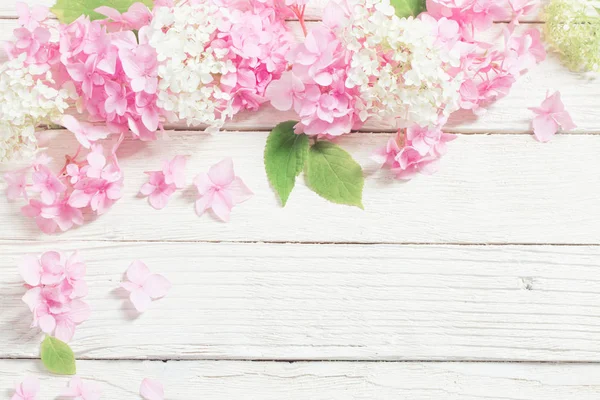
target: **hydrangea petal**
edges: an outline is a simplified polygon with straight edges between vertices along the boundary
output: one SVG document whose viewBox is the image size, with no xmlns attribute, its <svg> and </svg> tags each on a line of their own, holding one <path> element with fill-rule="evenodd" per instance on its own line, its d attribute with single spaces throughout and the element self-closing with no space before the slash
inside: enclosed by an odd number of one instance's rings
<svg viewBox="0 0 600 400">
<path fill-rule="evenodd" d="M 163 385 L 159 382 L 153 379 L 145 378 L 142 382 L 140 388 L 140 395 L 146 400 L 164 400 L 164 390 Z"/>
</svg>

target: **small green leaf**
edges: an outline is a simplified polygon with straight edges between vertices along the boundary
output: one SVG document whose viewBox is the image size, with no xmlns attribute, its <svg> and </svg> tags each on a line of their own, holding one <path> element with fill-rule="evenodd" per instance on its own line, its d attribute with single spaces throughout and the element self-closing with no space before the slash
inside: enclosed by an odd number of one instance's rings
<svg viewBox="0 0 600 400">
<path fill-rule="evenodd" d="M 143 3 L 151 10 L 153 6 L 153 0 L 57 0 L 55 5 L 51 9 L 60 22 L 69 24 L 84 14 L 89 16 L 91 20 L 101 19 L 105 19 L 106 17 L 94 11 L 97 8 L 101 6 L 107 6 L 115 9 L 122 13 L 126 12 L 132 4 L 139 2 Z"/>
<path fill-rule="evenodd" d="M 396 15 L 401 18 L 410 17 L 410 16 L 417 17 L 418 15 L 426 10 L 426 0 L 391 0 L 390 3 L 394 7 L 396 11 Z"/>
<path fill-rule="evenodd" d="M 318 194 L 328 200 L 335 203 L 356 206 L 363 209 L 362 200 L 362 192 L 364 183 L 364 179 L 362 169 L 358 163 L 354 161 L 350 154 L 345 151 L 335 144 L 325 141 L 319 141 L 310 148 L 308 158 L 306 169 L 306 176 L 309 187 Z"/>
<path fill-rule="evenodd" d="M 294 134 L 294 127 L 298 121 L 287 121 L 277 125 L 270 133 L 265 146 L 264 159 L 265 168 L 269 181 L 281 200 L 284 207 L 295 184 L 295 179 L 304 168 L 308 156 L 309 146 L 309 141 L 307 136 L 303 134 Z"/>
<path fill-rule="evenodd" d="M 46 336 L 41 345 L 41 359 L 46 368 L 53 373 L 63 375 L 76 375 L 76 370 L 75 357 L 73 352 L 67 344 L 51 336 Z"/>
</svg>

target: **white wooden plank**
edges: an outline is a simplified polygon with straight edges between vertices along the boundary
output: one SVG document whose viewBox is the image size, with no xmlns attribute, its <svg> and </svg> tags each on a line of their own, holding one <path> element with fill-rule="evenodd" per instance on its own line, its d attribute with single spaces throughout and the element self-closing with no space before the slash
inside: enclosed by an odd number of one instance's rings
<svg viewBox="0 0 600 400">
<path fill-rule="evenodd" d="M 30 5 L 39 4 L 50 7 L 56 3 L 56 0 L 3 0 L 0 4 L 0 18 L 12 18 L 16 17 L 15 4 L 20 1 L 23 1 Z M 317 20 L 322 18 L 322 10 L 329 0 L 312 0 L 308 3 L 305 15 L 306 20 Z M 535 22 L 541 20 L 541 15 L 537 14 L 522 18 L 524 21 Z M 543 5 L 551 0 L 542 0 Z"/>
<path fill-rule="evenodd" d="M 600 96 L 600 80 L 591 80 L 581 74 L 573 73 L 561 65 L 555 55 L 550 55 L 548 60 L 534 68 L 514 85 L 509 96 L 500 100 L 491 106 L 485 115 L 478 117 L 469 112 L 460 112 L 454 114 L 446 127 L 447 132 L 468 133 L 531 133 L 530 124 L 534 114 L 527 108 L 537 106 L 543 101 L 548 90 L 560 90 L 563 100 L 578 126 L 574 133 L 600 133 L 600 120 L 597 116 L 597 100 Z M 293 112 L 280 112 L 267 105 L 256 112 L 240 113 L 236 118 L 225 125 L 225 129 L 234 130 L 270 130 L 280 122 L 296 118 Z M 395 128 L 390 122 L 373 120 L 364 125 L 363 131 L 391 131 Z M 16 20 L 0 20 L 0 40 L 8 39 L 16 25 Z M 295 34 L 301 37 L 301 30 L 298 23 L 292 23 Z M 182 122 L 169 127 L 180 129 L 190 129 Z M 492 35 L 501 39 L 501 26 L 499 26 Z M 531 25 L 523 24 L 519 29 L 529 29 Z"/>
<path fill-rule="evenodd" d="M 432 176 L 422 175 L 407 183 L 394 180 L 388 170 L 378 171 L 369 157 L 374 148 L 386 143 L 388 136 L 383 134 L 357 134 L 341 140 L 339 144 L 350 152 L 365 167 L 364 210 L 329 203 L 310 191 L 300 176 L 286 207 L 282 208 L 268 183 L 263 164 L 263 150 L 267 134 L 263 132 L 225 132 L 215 135 L 174 132 L 167 141 L 148 143 L 126 141 L 120 151 L 125 177 L 125 194 L 108 213 L 82 227 L 57 236 L 55 240 L 157 240 L 315 242 L 424 243 L 537 243 L 600 244 L 600 232 L 598 198 L 600 194 L 600 175 L 597 171 L 600 135 L 559 135 L 551 143 L 542 144 L 525 135 L 463 135 L 450 144 L 448 153 L 442 160 L 439 172 Z M 167 208 L 157 212 L 136 194 L 147 178 L 143 171 L 159 169 L 163 161 L 178 154 L 190 155 L 187 171 L 188 182 L 224 157 L 232 157 L 238 174 L 256 194 L 252 199 L 234 208 L 231 223 L 221 223 L 210 215 L 196 216 L 193 203 L 196 197 L 194 186 L 173 196 Z M 19 215 L 20 203 L 0 202 L 0 239 L 47 239 L 30 220 Z M 54 158 L 61 161 L 67 152 L 72 154 L 77 146 L 73 137 L 65 131 L 50 132 Z"/>
<path fill-rule="evenodd" d="M 0 357 L 37 357 L 42 335 L 29 327 L 32 315 L 20 299 L 25 291 L 16 268 L 22 255 L 54 249 L 79 250 L 87 262 L 91 318 L 79 326 L 71 345 L 79 359 L 146 359 L 376 360 L 600 361 L 600 246 L 450 246 L 241 244 L 72 242 L 59 244 L 52 243 L 0 242 L 0 344 Z M 171 292 L 138 318 L 118 285 L 130 261 L 142 258 L 153 272 L 164 274 L 173 284 Z"/>
<path fill-rule="evenodd" d="M 209 361 L 177 362 L 122 361 L 78 361 L 79 377 L 97 383 L 103 391 L 103 399 L 120 400 L 138 399 L 139 382 L 148 377 L 160 380 L 164 385 L 166 398 L 170 400 L 188 400 L 193 399 L 214 400 L 233 399 L 256 400 L 278 400 L 283 397 L 292 400 L 375 400 L 401 399 L 420 400 L 442 399 L 447 400 L 543 400 L 550 399 L 573 400 L 596 400 L 600 392 L 600 366 L 595 364 L 563 365 L 559 364 L 451 363 L 326 363 L 304 362 L 300 363 Z M 42 385 L 39 400 L 53 400 L 67 386 L 69 378 L 44 374 L 35 360 L 0 360 L 0 389 L 3 393 L 12 394 L 13 381 L 19 381 L 26 375 L 38 376 Z"/>
</svg>

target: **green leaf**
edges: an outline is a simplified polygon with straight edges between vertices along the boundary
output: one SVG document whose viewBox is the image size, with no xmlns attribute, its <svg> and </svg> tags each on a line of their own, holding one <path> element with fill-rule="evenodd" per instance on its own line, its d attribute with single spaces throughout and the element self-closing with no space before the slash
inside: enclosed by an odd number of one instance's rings
<svg viewBox="0 0 600 400">
<path fill-rule="evenodd" d="M 73 352 L 67 344 L 51 336 L 46 336 L 41 345 L 41 359 L 46 368 L 53 373 L 63 375 L 76 375 L 76 370 L 75 357 Z"/>
<path fill-rule="evenodd" d="M 269 181 L 281 200 L 284 207 L 295 184 L 295 179 L 304 168 L 308 156 L 309 146 L 309 141 L 307 136 L 303 134 L 294 134 L 294 127 L 298 121 L 287 121 L 277 125 L 270 133 L 265 146 L 264 159 L 265 168 Z"/>
<path fill-rule="evenodd" d="M 122 13 L 126 12 L 132 4 L 139 2 L 143 3 L 151 10 L 153 5 L 153 0 L 57 0 L 55 5 L 51 9 L 60 22 L 69 24 L 74 21 L 82 15 L 88 15 L 91 20 L 104 19 L 107 17 L 93 11 L 100 6 L 107 6 L 115 9 Z"/>
<path fill-rule="evenodd" d="M 413 17 L 417 17 L 418 15 L 426 10 L 426 0 L 391 0 L 390 3 L 394 7 L 396 11 L 396 15 L 401 18 L 413 16 Z"/>
<path fill-rule="evenodd" d="M 335 203 L 356 206 L 363 209 L 362 200 L 362 193 L 364 182 L 363 172 L 359 164 L 345 151 L 335 144 L 325 141 L 319 141 L 310 148 L 306 170 L 306 176 L 309 187 L 318 194 L 328 200 Z"/>
</svg>

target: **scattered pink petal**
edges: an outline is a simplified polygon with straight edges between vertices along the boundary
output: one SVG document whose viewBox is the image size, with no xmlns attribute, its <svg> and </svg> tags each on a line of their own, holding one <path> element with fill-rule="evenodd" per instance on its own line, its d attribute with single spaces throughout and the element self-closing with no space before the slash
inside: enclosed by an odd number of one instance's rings
<svg viewBox="0 0 600 400">
<path fill-rule="evenodd" d="M 140 388 L 140 395 L 146 400 L 164 400 L 164 389 L 162 384 L 156 380 L 151 379 L 146 377 L 142 382 Z"/>
<path fill-rule="evenodd" d="M 11 400 L 37 400 L 37 394 L 40 389 L 40 384 L 38 379 L 34 377 L 26 377 L 21 383 L 17 385 L 14 395 L 11 398 Z"/>
<path fill-rule="evenodd" d="M 99 387 L 96 383 L 83 381 L 80 377 L 73 377 L 69 383 L 69 387 L 62 392 L 61 396 L 66 397 L 73 398 L 76 400 L 99 400 L 101 397 L 101 391 Z"/>
<path fill-rule="evenodd" d="M 541 106 L 530 108 L 535 114 L 537 114 L 532 123 L 535 137 L 541 142 L 548 142 L 557 133 L 560 127 L 565 131 L 569 131 L 576 128 L 576 126 L 573 122 L 570 115 L 565 109 L 565 107 L 561 100 L 560 92 L 556 91 L 553 95 L 549 96 L 547 95 Z"/>
<path fill-rule="evenodd" d="M 163 169 L 163 173 L 165 177 L 165 182 L 168 184 L 174 184 L 177 189 L 182 189 L 185 185 L 185 169 L 187 160 L 185 156 L 176 156 L 170 161 L 165 162 Z"/>
<path fill-rule="evenodd" d="M 148 197 L 150 205 L 157 210 L 163 209 L 168 203 L 169 198 L 176 190 L 176 186 L 173 184 L 167 184 L 165 180 L 165 176 L 163 172 L 157 171 L 146 172 L 149 177 L 149 181 L 142 186 L 140 190 L 140 194 Z"/>
<path fill-rule="evenodd" d="M 121 287 L 130 292 L 130 300 L 138 312 L 143 312 L 148 309 L 153 299 L 158 299 L 163 297 L 167 294 L 171 287 L 171 283 L 163 276 L 158 274 L 152 274 L 149 269 L 142 261 L 136 260 L 129 267 L 126 274 L 128 280 L 121 283 Z"/>
<path fill-rule="evenodd" d="M 245 185 L 241 179 L 235 175 L 231 158 L 226 158 L 210 168 L 208 173 L 199 174 L 194 181 L 200 196 L 196 203 L 196 212 L 201 216 L 208 208 L 212 209 L 216 216 L 225 222 L 229 221 L 231 211 L 234 206 L 247 200 L 253 195 L 252 191 Z"/>
<path fill-rule="evenodd" d="M 7 185 L 6 191 L 6 195 L 9 200 L 16 200 L 20 198 L 24 198 L 27 200 L 27 170 L 18 170 L 14 171 L 8 172 L 4 174 L 4 179 Z"/>
</svg>

